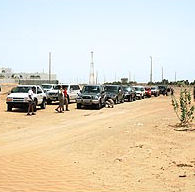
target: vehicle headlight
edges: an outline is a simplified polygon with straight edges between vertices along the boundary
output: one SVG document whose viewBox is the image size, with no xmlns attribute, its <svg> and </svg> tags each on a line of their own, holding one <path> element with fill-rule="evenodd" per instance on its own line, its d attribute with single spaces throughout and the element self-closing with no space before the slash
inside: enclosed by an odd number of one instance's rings
<svg viewBox="0 0 195 192">
<path fill-rule="evenodd" d="M 28 97 L 24 97 L 24 101 L 27 102 L 28 101 Z"/>
<path fill-rule="evenodd" d="M 82 96 L 79 95 L 75 98 L 78 99 L 82 99 Z"/>
<path fill-rule="evenodd" d="M 93 99 L 98 100 L 100 98 L 98 96 L 94 96 Z"/>
<path fill-rule="evenodd" d="M 12 102 L 13 100 L 13 98 L 11 97 L 7 97 L 7 102 Z"/>
</svg>

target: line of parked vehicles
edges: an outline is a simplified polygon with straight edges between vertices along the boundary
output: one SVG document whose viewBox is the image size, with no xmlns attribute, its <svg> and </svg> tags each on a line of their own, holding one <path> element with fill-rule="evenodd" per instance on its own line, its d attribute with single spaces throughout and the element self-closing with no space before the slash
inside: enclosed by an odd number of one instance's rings
<svg viewBox="0 0 195 192">
<path fill-rule="evenodd" d="M 147 86 L 139 86 L 117 85 L 83 85 L 82 90 L 78 84 L 60 84 L 56 85 L 52 84 L 43 84 L 42 86 L 36 85 L 19 85 L 11 90 L 7 97 L 6 104 L 7 102 L 7 111 L 12 111 L 13 108 L 28 108 L 28 92 L 33 86 L 37 89 L 34 94 L 35 104 L 35 111 L 37 106 L 39 106 L 43 109 L 45 109 L 47 104 L 58 101 L 58 94 L 60 87 L 67 90 L 68 98 L 68 102 L 76 102 L 77 109 L 80 109 L 86 106 L 92 106 L 96 108 L 96 109 L 100 109 L 104 107 L 107 99 L 112 99 L 116 105 L 117 104 L 122 103 L 126 101 L 130 102 L 146 98 L 150 98 L 153 94 L 153 96 L 157 97 L 161 94 L 166 95 L 171 91 L 166 85 L 154 86 L 151 87 Z"/>
</svg>

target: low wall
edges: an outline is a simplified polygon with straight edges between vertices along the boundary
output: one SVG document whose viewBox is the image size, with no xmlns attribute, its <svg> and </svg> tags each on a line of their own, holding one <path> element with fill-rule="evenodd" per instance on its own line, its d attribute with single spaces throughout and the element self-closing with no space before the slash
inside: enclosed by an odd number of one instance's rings
<svg viewBox="0 0 195 192">
<path fill-rule="evenodd" d="M 0 79 L 0 84 L 12 84 L 19 83 L 19 80 L 17 79 Z"/>
<path fill-rule="evenodd" d="M 49 80 L 51 81 L 47 80 L 19 80 L 19 84 L 22 85 L 35 85 L 50 84 L 57 84 L 60 82 L 57 80 Z"/>
</svg>

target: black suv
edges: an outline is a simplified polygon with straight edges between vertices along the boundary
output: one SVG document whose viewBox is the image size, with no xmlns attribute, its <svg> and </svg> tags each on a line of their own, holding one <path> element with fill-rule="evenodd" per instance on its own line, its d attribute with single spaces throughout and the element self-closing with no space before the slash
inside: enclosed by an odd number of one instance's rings
<svg viewBox="0 0 195 192">
<path fill-rule="evenodd" d="M 137 100 L 136 99 L 136 93 L 134 88 L 130 86 L 123 86 L 124 93 L 125 97 L 123 97 L 129 101 L 129 102 Z"/>
<path fill-rule="evenodd" d="M 159 90 L 159 93 L 164 95 L 168 96 L 168 92 L 170 92 L 170 87 L 169 89 L 167 85 L 160 85 L 158 86 Z"/>
<path fill-rule="evenodd" d="M 98 109 L 102 108 L 102 106 L 105 106 L 105 102 L 106 96 L 104 91 L 104 87 L 101 85 L 85 85 L 82 90 L 81 92 L 76 99 L 77 107 L 77 109 L 81 109 L 82 106 L 93 106 L 97 108 Z"/>
<path fill-rule="evenodd" d="M 116 104 L 125 102 L 124 101 L 124 91 L 121 85 L 105 85 L 104 88 L 106 95 L 107 98 L 111 98 L 115 103 Z"/>
</svg>

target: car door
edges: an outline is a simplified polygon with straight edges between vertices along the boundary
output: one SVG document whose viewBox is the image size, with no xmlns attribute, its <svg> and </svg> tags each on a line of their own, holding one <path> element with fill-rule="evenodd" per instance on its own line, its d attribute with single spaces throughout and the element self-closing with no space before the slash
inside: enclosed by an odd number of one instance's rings
<svg viewBox="0 0 195 192">
<path fill-rule="evenodd" d="M 43 99 L 43 91 L 42 90 L 38 85 L 37 90 L 37 98 L 38 104 L 37 102 L 38 105 L 42 103 Z"/>
<path fill-rule="evenodd" d="M 69 89 L 70 95 L 69 96 L 70 100 L 75 100 L 76 99 L 76 95 L 75 86 L 74 85 L 70 85 L 70 91 Z"/>
<path fill-rule="evenodd" d="M 145 95 L 145 91 L 144 87 L 141 87 L 142 97 L 146 96 Z"/>
<path fill-rule="evenodd" d="M 80 88 L 79 85 L 74 85 L 74 88 L 75 98 L 75 100 L 80 92 Z"/>
<path fill-rule="evenodd" d="M 121 101 L 122 100 L 123 92 L 122 88 L 119 86 L 118 89 L 118 100 Z"/>
</svg>

